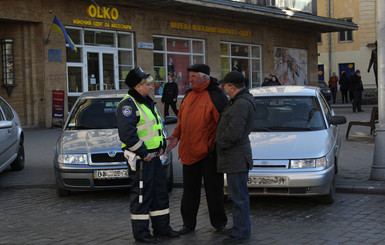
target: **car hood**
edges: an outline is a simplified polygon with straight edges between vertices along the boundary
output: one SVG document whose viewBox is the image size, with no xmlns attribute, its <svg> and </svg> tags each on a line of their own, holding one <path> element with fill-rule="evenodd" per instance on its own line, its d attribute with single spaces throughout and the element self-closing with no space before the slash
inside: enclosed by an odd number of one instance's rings
<svg viewBox="0 0 385 245">
<path fill-rule="evenodd" d="M 84 153 L 107 152 L 111 150 L 121 151 L 121 142 L 119 138 L 117 129 L 99 129 L 95 130 L 74 130 L 64 131 L 59 138 L 58 143 L 59 148 L 62 153 Z"/>
<path fill-rule="evenodd" d="M 250 138 L 252 151 L 253 159 L 291 159 L 314 158 L 323 157 L 332 149 L 335 139 L 333 135 L 327 130 L 320 130 L 322 131 L 299 132 L 252 132 L 249 137 Z"/>
</svg>

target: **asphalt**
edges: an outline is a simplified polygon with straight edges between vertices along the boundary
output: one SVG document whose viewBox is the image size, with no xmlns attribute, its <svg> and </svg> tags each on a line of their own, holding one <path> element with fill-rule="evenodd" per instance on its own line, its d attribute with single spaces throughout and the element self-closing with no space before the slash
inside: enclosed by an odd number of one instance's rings
<svg viewBox="0 0 385 245">
<path fill-rule="evenodd" d="M 345 116 L 347 120 L 346 124 L 340 126 L 341 134 L 341 148 L 338 162 L 339 166 L 339 171 L 336 178 L 336 191 L 342 193 L 385 194 L 385 180 L 371 180 L 370 175 L 372 168 L 374 152 L 375 136 L 370 134 L 370 127 L 358 126 L 352 126 L 348 140 L 344 139 L 349 121 L 369 121 L 373 105 L 365 105 L 362 107 L 365 112 L 353 113 L 350 104 L 337 104 L 332 106 L 336 114 Z M 55 181 L 52 161 L 53 157 L 53 148 L 61 129 L 57 128 L 48 129 L 42 128 L 24 128 L 25 132 L 25 150 L 26 154 L 25 167 L 22 171 L 13 172 L 8 168 L 0 174 L 0 189 L 17 189 L 40 188 L 55 188 Z M 174 176 L 176 171 L 180 171 L 180 163 L 177 157 L 174 157 Z M 176 187 L 181 186 L 181 179 L 175 179 Z"/>
</svg>

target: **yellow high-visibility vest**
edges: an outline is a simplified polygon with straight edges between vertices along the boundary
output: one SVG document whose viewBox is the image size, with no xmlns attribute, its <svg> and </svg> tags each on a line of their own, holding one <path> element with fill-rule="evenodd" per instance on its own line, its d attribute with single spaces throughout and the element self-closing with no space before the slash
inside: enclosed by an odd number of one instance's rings
<svg viewBox="0 0 385 245">
<path fill-rule="evenodd" d="M 129 98 L 133 101 L 138 109 L 137 112 L 137 117 L 139 113 L 140 119 L 136 126 L 137 128 L 137 133 L 140 140 L 133 146 L 127 149 L 130 151 L 135 151 L 141 146 L 143 142 L 148 150 L 157 149 L 163 142 L 162 128 L 161 119 L 160 115 L 155 105 L 154 109 L 156 114 L 156 118 L 152 112 L 146 105 L 138 103 L 131 95 L 127 94 L 119 103 L 118 105 L 123 101 Z M 122 142 L 122 148 L 125 148 L 127 146 Z"/>
</svg>

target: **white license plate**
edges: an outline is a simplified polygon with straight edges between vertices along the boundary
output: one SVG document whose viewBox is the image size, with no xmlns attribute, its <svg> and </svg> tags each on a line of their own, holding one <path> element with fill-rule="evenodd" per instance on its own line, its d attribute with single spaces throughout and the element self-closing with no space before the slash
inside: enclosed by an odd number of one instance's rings
<svg viewBox="0 0 385 245">
<path fill-rule="evenodd" d="M 283 176 L 259 176 L 257 177 L 249 177 L 248 182 L 248 184 L 255 185 L 286 185 L 287 183 L 287 177 Z"/>
<path fill-rule="evenodd" d="M 94 170 L 94 178 L 97 179 L 109 179 L 124 178 L 128 178 L 128 169 L 118 169 L 114 170 Z"/>
</svg>

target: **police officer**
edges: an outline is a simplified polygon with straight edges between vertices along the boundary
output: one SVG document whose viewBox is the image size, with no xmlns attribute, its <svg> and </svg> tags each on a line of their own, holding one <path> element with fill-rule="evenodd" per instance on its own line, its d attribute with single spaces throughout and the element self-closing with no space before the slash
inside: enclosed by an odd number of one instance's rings
<svg viewBox="0 0 385 245">
<path fill-rule="evenodd" d="M 152 85 L 153 79 L 150 74 L 145 74 L 141 67 L 137 67 L 129 72 L 126 78 L 125 82 L 129 88 L 127 95 L 119 103 L 117 109 L 117 120 L 119 136 L 122 143 L 122 147 L 128 160 L 130 175 L 133 181 L 133 186 L 130 191 L 130 205 L 131 219 L 134 238 L 139 242 L 148 243 L 157 243 L 157 237 L 177 237 L 180 233 L 173 231 L 169 224 L 170 219 L 169 214 L 169 199 L 167 191 L 167 183 L 159 157 L 165 152 L 165 140 L 163 139 L 161 119 L 160 114 L 153 100 L 148 96 L 152 90 Z M 151 218 L 153 230 L 152 236 L 149 229 L 149 222 Z"/>
</svg>

